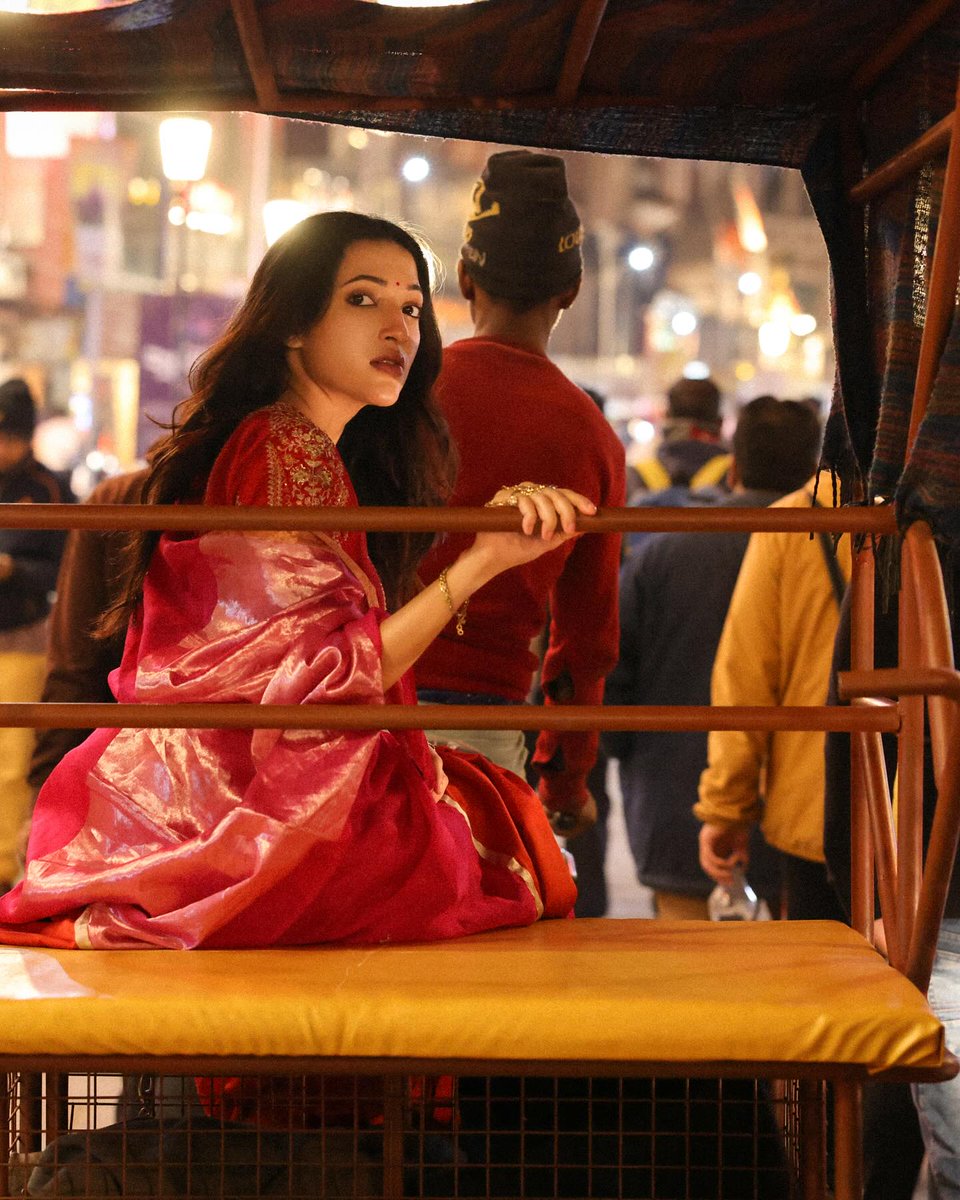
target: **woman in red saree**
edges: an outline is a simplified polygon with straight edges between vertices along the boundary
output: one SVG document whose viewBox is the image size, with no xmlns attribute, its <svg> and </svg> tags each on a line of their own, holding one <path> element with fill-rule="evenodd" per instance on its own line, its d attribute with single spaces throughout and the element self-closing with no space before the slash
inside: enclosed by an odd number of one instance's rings
<svg viewBox="0 0 960 1200">
<path fill-rule="evenodd" d="M 576 892 L 537 798 L 521 780 L 477 755 L 430 747 L 422 732 L 100 729 L 61 762 L 38 796 L 23 881 L 0 901 L 0 942 L 105 948 L 186 948 L 437 939 L 568 914 Z M 146 495 L 155 503 L 335 506 L 436 503 L 449 481 L 450 446 L 429 394 L 441 357 L 426 258 L 416 240 L 389 222 L 350 213 L 325 213 L 308 218 L 269 249 L 224 337 L 194 365 L 193 389 L 154 460 Z M 491 502 L 517 504 L 523 515 L 521 534 L 480 534 L 437 584 L 413 594 L 416 563 L 426 545 L 413 535 L 319 534 L 205 533 L 134 538 L 123 596 L 103 624 L 107 632 L 129 622 L 123 661 L 110 680 L 120 702 L 413 703 L 411 667 L 448 620 L 461 618 L 470 595 L 499 572 L 555 548 L 574 534 L 576 514 L 595 511 L 590 500 L 564 489 L 527 483 L 501 490 Z"/>
</svg>

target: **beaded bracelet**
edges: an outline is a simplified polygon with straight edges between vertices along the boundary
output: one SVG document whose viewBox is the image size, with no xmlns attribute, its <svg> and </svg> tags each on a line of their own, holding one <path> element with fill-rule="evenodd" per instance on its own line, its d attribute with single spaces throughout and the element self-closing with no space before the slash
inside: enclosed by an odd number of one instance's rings
<svg viewBox="0 0 960 1200">
<path fill-rule="evenodd" d="M 469 602 L 469 598 L 463 602 L 459 610 L 455 610 L 447 579 L 447 570 L 445 567 L 440 573 L 438 579 L 441 591 L 451 612 L 456 618 L 455 630 L 458 637 L 462 637 L 464 633 L 464 623 L 466 619 Z"/>
</svg>

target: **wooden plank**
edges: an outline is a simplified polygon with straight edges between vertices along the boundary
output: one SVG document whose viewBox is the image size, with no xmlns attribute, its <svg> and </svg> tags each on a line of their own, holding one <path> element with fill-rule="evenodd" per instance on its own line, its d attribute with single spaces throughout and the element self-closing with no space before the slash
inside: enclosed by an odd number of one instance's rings
<svg viewBox="0 0 960 1200">
<path fill-rule="evenodd" d="M 563 106 L 571 104 L 576 98 L 587 62 L 608 5 L 608 0 L 590 0 L 580 5 L 575 24 L 568 43 L 555 94 L 556 103 Z"/>
<path fill-rule="evenodd" d="M 254 85 L 258 105 L 264 109 L 274 109 L 282 106 L 282 102 L 271 65 L 263 32 L 253 0 L 231 0 L 231 8 L 240 38 L 247 67 Z"/>
<path fill-rule="evenodd" d="M 920 5 L 873 58 L 859 68 L 853 77 L 846 99 L 851 102 L 860 99 L 883 75 L 890 67 L 912 47 L 949 11 L 953 4 L 953 0 L 929 0 L 924 4 Z"/>
</svg>

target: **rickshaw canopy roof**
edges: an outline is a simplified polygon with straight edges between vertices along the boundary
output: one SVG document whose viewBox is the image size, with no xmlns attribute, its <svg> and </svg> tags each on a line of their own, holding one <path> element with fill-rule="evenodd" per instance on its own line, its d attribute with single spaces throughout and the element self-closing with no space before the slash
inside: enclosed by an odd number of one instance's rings
<svg viewBox="0 0 960 1200">
<path fill-rule="evenodd" d="M 66 0 L 27 0 L 36 11 L 0 14 L 0 84 L 4 108 L 253 110 L 434 135 L 567 149 L 677 157 L 701 157 L 800 166 L 819 126 L 937 22 L 951 4 L 887 0 L 763 0 L 493 0 L 436 8 L 395 7 L 359 0 L 101 0 L 103 7 L 60 13 Z"/>
<path fill-rule="evenodd" d="M 31 11 L 0 14 L 0 109 L 245 110 L 387 130 L 550 149 L 748 162 L 800 169 L 821 225 L 831 264 L 838 375 L 824 458 L 865 499 L 895 499 L 902 522 L 924 515 L 941 539 L 960 547 L 960 427 L 955 417 L 960 328 L 953 329 L 915 445 L 907 437 L 916 365 L 943 181 L 943 155 L 955 105 L 960 51 L 960 0 L 579 0 L 491 0 L 429 8 L 398 7 L 361 0 L 18 0 Z M 851 188 L 896 156 L 912 161 L 866 208 Z"/>
</svg>

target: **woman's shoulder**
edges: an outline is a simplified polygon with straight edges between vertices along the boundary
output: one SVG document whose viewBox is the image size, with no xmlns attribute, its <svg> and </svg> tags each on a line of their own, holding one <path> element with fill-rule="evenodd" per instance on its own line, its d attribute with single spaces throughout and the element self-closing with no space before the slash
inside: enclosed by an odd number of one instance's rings
<svg viewBox="0 0 960 1200">
<path fill-rule="evenodd" d="M 240 423 L 219 454 L 207 484 L 205 500 L 209 504 L 222 504 L 288 506 L 347 506 L 355 503 L 355 495 L 336 447 L 330 437 L 290 405 L 276 403 L 254 411 Z"/>
</svg>

